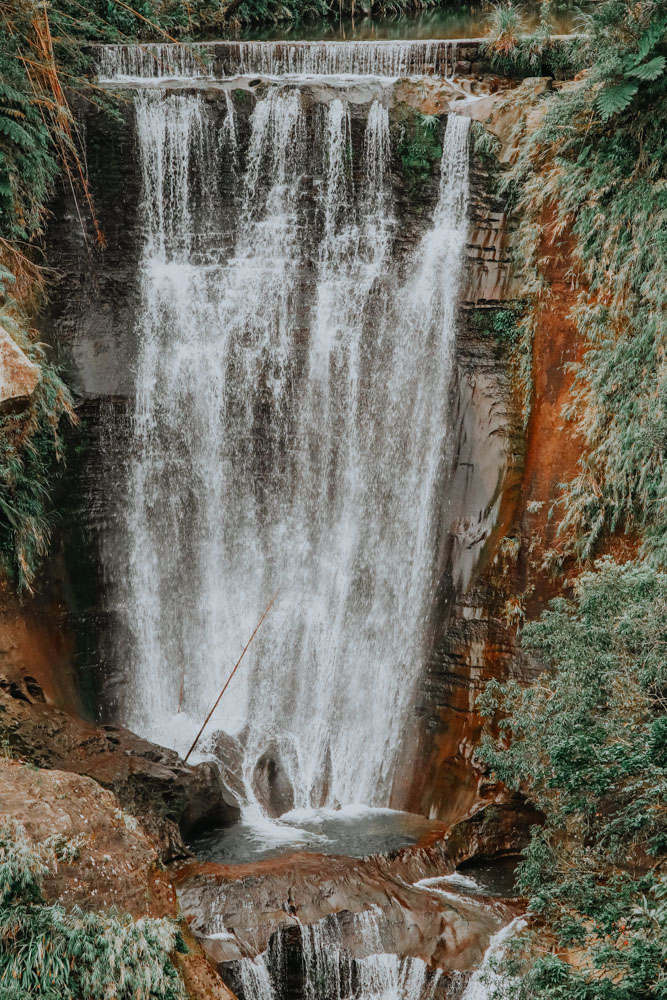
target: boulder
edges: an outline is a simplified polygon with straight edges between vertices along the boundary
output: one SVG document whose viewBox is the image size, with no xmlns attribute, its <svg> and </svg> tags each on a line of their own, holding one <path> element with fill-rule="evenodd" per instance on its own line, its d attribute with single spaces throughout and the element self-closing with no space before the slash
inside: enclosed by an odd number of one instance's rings
<svg viewBox="0 0 667 1000">
<path fill-rule="evenodd" d="M 225 784 L 237 798 L 240 802 L 247 796 L 243 776 L 244 749 L 241 740 L 236 736 L 227 733 L 223 730 L 217 730 L 203 745 L 203 749 L 214 756 L 220 768 Z"/>
<path fill-rule="evenodd" d="M 40 371 L 38 366 L 29 359 L 4 328 L 0 326 L 0 414 L 19 412 L 27 406 L 40 378 Z"/>
<path fill-rule="evenodd" d="M 206 828 L 230 824 L 239 820 L 240 810 L 232 793 L 225 787 L 215 764 L 206 762 L 193 766 L 184 764 L 176 752 L 157 746 L 121 727 L 97 725 L 61 710 L 47 702 L 43 691 L 35 679 L 16 672 L 0 671 L 0 735 L 15 756 L 44 768 L 62 769 L 90 777 L 115 793 L 124 809 L 134 815 L 159 847 L 164 860 L 189 856 L 182 838 Z"/>
<path fill-rule="evenodd" d="M 295 796 L 294 789 L 289 777 L 288 770 L 283 761 L 280 750 L 277 744 L 273 743 L 261 755 L 257 761 L 253 773 L 253 789 L 263 809 L 269 816 L 276 818 L 293 809 L 295 802 Z"/>
<path fill-rule="evenodd" d="M 47 875 L 43 889 L 46 899 L 69 907 L 76 905 L 88 911 L 101 911 L 113 907 L 136 917 L 180 917 L 178 902 L 171 880 L 161 864 L 158 851 L 136 820 L 121 809 L 118 798 L 89 777 L 57 770 L 44 770 L 0 758 L 0 813 L 3 823 L 12 820 L 22 824 L 31 843 L 39 843 L 55 835 L 67 842 L 70 852 Z M 190 1000 L 233 1000 L 233 995 L 211 967 L 197 942 L 183 923 L 183 933 L 189 949 L 187 954 L 172 956 L 181 972 Z"/>
</svg>

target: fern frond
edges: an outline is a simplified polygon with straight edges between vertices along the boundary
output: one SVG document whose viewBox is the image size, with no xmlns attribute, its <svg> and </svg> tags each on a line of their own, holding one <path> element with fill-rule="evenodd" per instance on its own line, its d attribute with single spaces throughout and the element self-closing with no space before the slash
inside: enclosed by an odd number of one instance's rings
<svg viewBox="0 0 667 1000">
<path fill-rule="evenodd" d="M 660 55 L 655 57 L 646 63 L 643 63 L 635 68 L 628 71 L 627 75 L 645 81 L 653 81 L 663 74 L 667 61 L 665 56 Z"/>
<path fill-rule="evenodd" d="M 12 118 L 8 118 L 0 113 L 0 131 L 10 140 L 28 150 L 33 144 L 33 139 L 29 133 L 25 128 Z"/>
<path fill-rule="evenodd" d="M 663 18 L 651 24 L 640 40 L 638 58 L 639 61 L 643 60 L 655 47 L 667 30 L 667 18 Z"/>
<path fill-rule="evenodd" d="M 597 99 L 597 106 L 604 120 L 608 119 L 614 115 L 626 109 L 639 89 L 639 84 L 628 81 L 602 90 Z"/>
</svg>

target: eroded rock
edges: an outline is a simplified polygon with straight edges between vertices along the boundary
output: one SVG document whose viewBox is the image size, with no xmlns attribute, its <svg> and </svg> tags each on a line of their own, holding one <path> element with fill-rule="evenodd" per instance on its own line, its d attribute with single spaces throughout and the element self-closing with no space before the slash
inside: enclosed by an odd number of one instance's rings
<svg viewBox="0 0 667 1000">
<path fill-rule="evenodd" d="M 90 777 L 116 794 L 124 809 L 136 817 L 158 846 L 165 860 L 189 855 L 182 838 L 200 829 L 234 822 L 240 817 L 240 811 L 232 794 L 224 785 L 214 764 L 206 762 L 195 766 L 185 765 L 176 752 L 155 745 L 120 727 L 95 725 L 48 704 L 26 677 L 15 671 L 0 673 L 0 734 L 14 755 L 44 768 L 66 770 Z"/>
<path fill-rule="evenodd" d="M 170 878 L 161 864 L 157 849 L 135 819 L 122 810 L 118 798 L 89 777 L 57 770 L 41 770 L 12 761 L 0 760 L 0 817 L 3 822 L 13 820 L 23 825 L 30 843 L 39 843 L 54 835 L 59 835 L 76 849 L 62 862 L 45 879 L 44 894 L 48 901 L 57 901 L 66 907 L 76 905 L 88 911 L 101 911 L 113 906 L 136 917 L 179 917 L 178 901 Z M 184 924 L 183 930 L 189 950 L 187 954 L 172 956 L 180 970 L 191 1000 L 233 1000 L 233 995 L 211 967 L 198 944 Z"/>
<path fill-rule="evenodd" d="M 4 328 L 0 326 L 0 414 L 19 412 L 27 406 L 40 378 L 39 367 L 29 359 Z"/>
<path fill-rule="evenodd" d="M 507 796 L 506 800 L 484 806 L 469 817 L 454 825 L 445 838 L 443 848 L 447 856 L 456 867 L 465 861 L 484 859 L 506 855 L 518 855 L 529 843 L 531 826 L 543 824 L 543 815 L 531 806 L 519 795 Z"/>
<path fill-rule="evenodd" d="M 243 957 L 255 957 L 266 950 L 273 935 L 289 928 L 314 924 L 333 915 L 373 913 L 380 923 L 383 949 L 402 957 L 417 956 L 432 966 L 451 971 L 473 969 L 480 961 L 490 937 L 508 918 L 513 908 L 505 903 L 480 904 L 411 883 L 401 876 L 422 877 L 426 866 L 421 858 L 419 874 L 413 870 L 406 856 L 394 866 L 393 860 L 380 857 L 362 859 L 301 853 L 247 865 L 187 864 L 176 871 L 175 882 L 181 907 L 211 960 L 219 966 Z M 355 937 L 354 922 L 342 916 L 341 933 L 344 948 L 357 957 L 364 957 L 364 943 Z M 440 856 L 439 873 L 447 870 Z M 436 875 L 438 866 L 433 866 L 428 874 Z"/>
<path fill-rule="evenodd" d="M 294 788 L 289 776 L 287 763 L 284 759 L 281 747 L 274 741 L 260 756 L 255 765 L 253 773 L 253 788 L 257 797 L 265 812 L 270 816 L 276 818 L 280 816 L 294 808 L 295 798 Z"/>
</svg>

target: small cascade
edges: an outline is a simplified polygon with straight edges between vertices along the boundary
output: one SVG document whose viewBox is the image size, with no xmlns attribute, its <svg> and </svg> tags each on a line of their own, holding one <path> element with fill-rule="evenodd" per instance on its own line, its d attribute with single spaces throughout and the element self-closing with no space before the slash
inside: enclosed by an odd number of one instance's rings
<svg viewBox="0 0 667 1000">
<path fill-rule="evenodd" d="M 206 61 L 206 46 L 168 43 L 152 43 L 141 45 L 119 44 L 98 46 L 98 77 L 100 82 L 133 82 L 149 80 L 172 80 L 195 79 L 210 76 L 210 71 Z"/>
<path fill-rule="evenodd" d="M 100 82 L 130 83 L 149 80 L 222 79 L 240 76 L 295 77 L 377 77 L 395 79 L 402 77 L 437 76 L 448 78 L 454 74 L 457 41 L 415 40 L 411 41 L 298 42 L 266 42 L 262 41 L 201 43 L 194 45 L 165 44 L 127 45 L 108 45 L 101 47 L 98 65 Z"/>
<path fill-rule="evenodd" d="M 516 980 L 509 979 L 498 971 L 498 965 L 502 960 L 507 948 L 508 942 L 526 926 L 526 919 L 522 917 L 517 917 L 492 937 L 488 948 L 481 965 L 473 974 L 460 1000 L 496 1000 L 513 995 L 512 987 L 517 985 Z"/>
<path fill-rule="evenodd" d="M 445 1000 L 445 980 L 440 970 L 431 971 L 422 959 L 410 957 L 403 958 L 383 950 L 381 910 L 375 907 L 361 913 L 332 915 L 314 924 L 294 928 L 295 933 L 276 934 L 267 952 L 254 959 L 245 958 L 239 962 L 235 985 L 242 1000 L 381 1000 Z"/>
<path fill-rule="evenodd" d="M 275 76 L 284 75 L 307 76 L 379 76 L 392 78 L 429 75 L 449 75 L 453 68 L 452 55 L 454 42 L 424 41 L 389 42 L 385 41 L 300 43 L 244 42 L 232 44 L 221 54 L 226 75 L 251 74 Z"/>
<path fill-rule="evenodd" d="M 261 955 L 253 959 L 243 959 L 239 964 L 239 993 L 246 1000 L 277 1000 L 266 955 Z"/>
</svg>

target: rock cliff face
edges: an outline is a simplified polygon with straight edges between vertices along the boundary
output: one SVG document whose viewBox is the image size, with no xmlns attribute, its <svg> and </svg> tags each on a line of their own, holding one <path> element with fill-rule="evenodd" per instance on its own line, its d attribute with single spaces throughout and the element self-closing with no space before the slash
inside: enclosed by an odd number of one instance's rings
<svg viewBox="0 0 667 1000">
<path fill-rule="evenodd" d="M 491 677 L 528 676 L 530 669 L 515 647 L 513 632 L 501 614 L 511 585 L 500 567 L 502 540 L 511 532 L 521 491 L 521 474 L 525 444 L 514 386 L 509 346 L 475 323 L 475 318 L 515 303 L 520 288 L 511 266 L 512 227 L 481 163 L 473 160 L 471 224 L 459 317 L 452 411 L 452 463 L 443 500 L 439 578 L 442 582 L 439 598 L 434 607 L 430 653 L 422 678 L 415 712 L 416 720 L 395 785 L 395 804 L 455 824 L 485 801 L 493 801 L 503 791 L 489 786 L 471 761 L 481 728 L 474 702 Z M 500 93 L 470 105 L 492 107 L 512 98 Z"/>
<path fill-rule="evenodd" d="M 490 678 L 532 680 L 537 669 L 517 645 L 517 621 L 539 617 L 549 600 L 566 590 L 568 583 L 550 573 L 548 555 L 557 544 L 558 517 L 549 514 L 561 491 L 559 484 L 575 476 L 582 446 L 563 414 L 571 397 L 573 375 L 568 367 L 581 356 L 582 346 L 570 315 L 578 292 L 571 278 L 570 246 L 566 236 L 554 245 L 543 234 L 540 258 L 548 261 L 542 276 L 551 291 L 537 318 L 533 339 L 529 417 L 525 429 L 514 390 L 510 350 L 502 342 L 480 335 L 471 322 L 462 321 L 458 347 L 457 448 L 453 482 L 460 485 L 455 501 L 466 514 L 451 538 L 453 591 L 444 606 L 422 684 L 417 710 L 423 735 L 415 756 L 425 764 L 411 784 L 407 807 L 453 824 L 476 811 L 483 802 L 503 802 L 512 811 L 503 789 L 491 784 L 472 759 L 481 734 L 481 723 L 474 701 Z M 480 121 L 499 141 L 498 160 L 501 168 L 515 156 L 513 129 L 522 113 L 522 98 L 551 89 L 552 79 L 525 79 L 517 92 L 490 96 L 468 106 L 463 112 Z M 493 310 L 515 299 L 521 293 L 516 278 L 506 270 L 484 272 L 483 238 L 473 243 L 468 304 Z M 492 261 L 506 261 L 512 240 L 502 213 L 495 215 L 499 223 L 490 230 L 489 256 Z M 481 220 L 492 218 L 499 209 L 487 200 L 476 209 Z M 542 233 L 550 232 L 549 218 L 543 220 Z M 475 298 L 475 289 L 486 288 L 486 293 Z"/>
</svg>

